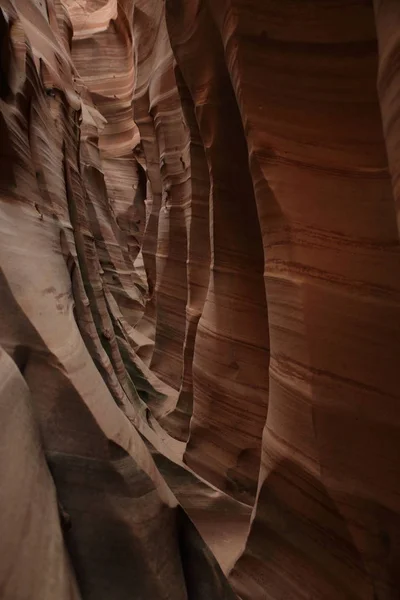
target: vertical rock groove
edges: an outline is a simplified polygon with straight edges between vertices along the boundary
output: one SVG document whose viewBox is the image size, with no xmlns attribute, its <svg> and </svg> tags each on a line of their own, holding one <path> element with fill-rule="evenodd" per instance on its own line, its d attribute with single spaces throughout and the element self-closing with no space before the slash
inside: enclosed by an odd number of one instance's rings
<svg viewBox="0 0 400 600">
<path fill-rule="evenodd" d="M 203 311 L 198 328 L 193 363 L 194 391 L 194 408 L 190 434 L 185 456 L 186 462 L 207 479 L 233 495 L 250 501 L 256 490 L 259 462 L 261 435 L 266 413 L 268 380 L 268 324 L 262 275 L 264 259 L 252 184 L 248 167 L 248 153 L 239 112 L 224 59 L 222 44 L 207 6 L 192 4 L 187 12 L 179 12 L 180 22 L 170 21 L 170 38 L 179 64 L 193 98 L 210 174 L 210 230 L 211 252 L 210 281 Z M 201 63 L 197 61 L 196 49 L 201 38 L 207 36 L 211 44 L 204 50 Z"/>
</svg>

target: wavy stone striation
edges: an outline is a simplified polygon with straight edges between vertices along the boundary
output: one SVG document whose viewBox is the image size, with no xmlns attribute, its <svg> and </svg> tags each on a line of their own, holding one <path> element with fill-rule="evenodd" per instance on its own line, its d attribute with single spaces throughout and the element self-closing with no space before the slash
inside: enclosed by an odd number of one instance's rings
<svg viewBox="0 0 400 600">
<path fill-rule="evenodd" d="M 231 598 L 235 596 L 214 559 L 156 467 L 144 435 L 151 439 L 144 403 L 132 378 L 137 370 L 124 367 L 135 347 L 131 337 L 132 321 L 143 314 L 143 291 L 131 269 L 136 249 L 130 250 L 123 226 L 116 218 L 123 202 L 111 204 L 101 162 L 108 142 L 117 164 L 127 150 L 103 137 L 104 118 L 95 107 L 89 90 L 73 63 L 69 50 L 73 30 L 65 6 L 60 2 L 1 1 L 2 64 L 1 117 L 1 234 L 0 251 L 2 316 L 0 328 L 1 346 L 2 482 L 0 532 L 0 587 L 2 597 L 12 600 L 88 598 L 124 600 L 133 596 L 152 599 Z M 98 36 L 102 35 L 111 5 L 104 5 L 104 10 L 98 19 Z M 208 503 L 211 508 L 222 495 L 215 490 Z M 186 472 L 176 458 L 175 471 Z M 127 183 L 120 177 L 121 195 Z"/>
<path fill-rule="evenodd" d="M 400 160 L 399 81 L 400 5 L 394 0 L 93 0 L 0 0 L 0 280 L 2 312 L 0 322 L 0 596 L 6 600 L 124 599 L 163 600 L 397 600 L 400 593 L 400 462 L 399 458 L 400 250 L 398 219 Z"/>
</svg>

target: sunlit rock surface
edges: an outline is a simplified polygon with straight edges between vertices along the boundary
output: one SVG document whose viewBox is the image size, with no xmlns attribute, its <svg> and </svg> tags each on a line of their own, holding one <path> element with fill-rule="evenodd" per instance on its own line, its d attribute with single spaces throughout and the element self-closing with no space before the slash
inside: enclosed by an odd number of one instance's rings
<svg viewBox="0 0 400 600">
<path fill-rule="evenodd" d="M 0 596 L 6 600 L 235 600 L 397 600 L 400 595 L 400 258 L 398 217 L 400 161 L 400 3 L 389 0 L 0 0 L 0 278 L 1 300 L 0 339 Z"/>
</svg>

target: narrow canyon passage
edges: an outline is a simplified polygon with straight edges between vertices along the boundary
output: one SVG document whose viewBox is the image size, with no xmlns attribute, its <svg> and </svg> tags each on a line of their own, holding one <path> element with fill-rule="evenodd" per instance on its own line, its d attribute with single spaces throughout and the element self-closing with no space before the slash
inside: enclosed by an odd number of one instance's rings
<svg viewBox="0 0 400 600">
<path fill-rule="evenodd" d="M 0 0 L 0 416 L 0 600 L 399 600 L 400 594 L 400 247 L 398 210 L 400 187 L 400 2 L 395 0 Z"/>
</svg>

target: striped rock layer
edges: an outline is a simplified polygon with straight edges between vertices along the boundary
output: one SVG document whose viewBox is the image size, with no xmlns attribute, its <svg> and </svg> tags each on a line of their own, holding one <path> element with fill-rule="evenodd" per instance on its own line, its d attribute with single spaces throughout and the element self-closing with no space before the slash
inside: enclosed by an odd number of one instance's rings
<svg viewBox="0 0 400 600">
<path fill-rule="evenodd" d="M 393 0 L 0 0 L 0 301 L 0 597 L 9 600 L 395 600 L 400 597 L 400 234 L 400 2 Z"/>
</svg>

